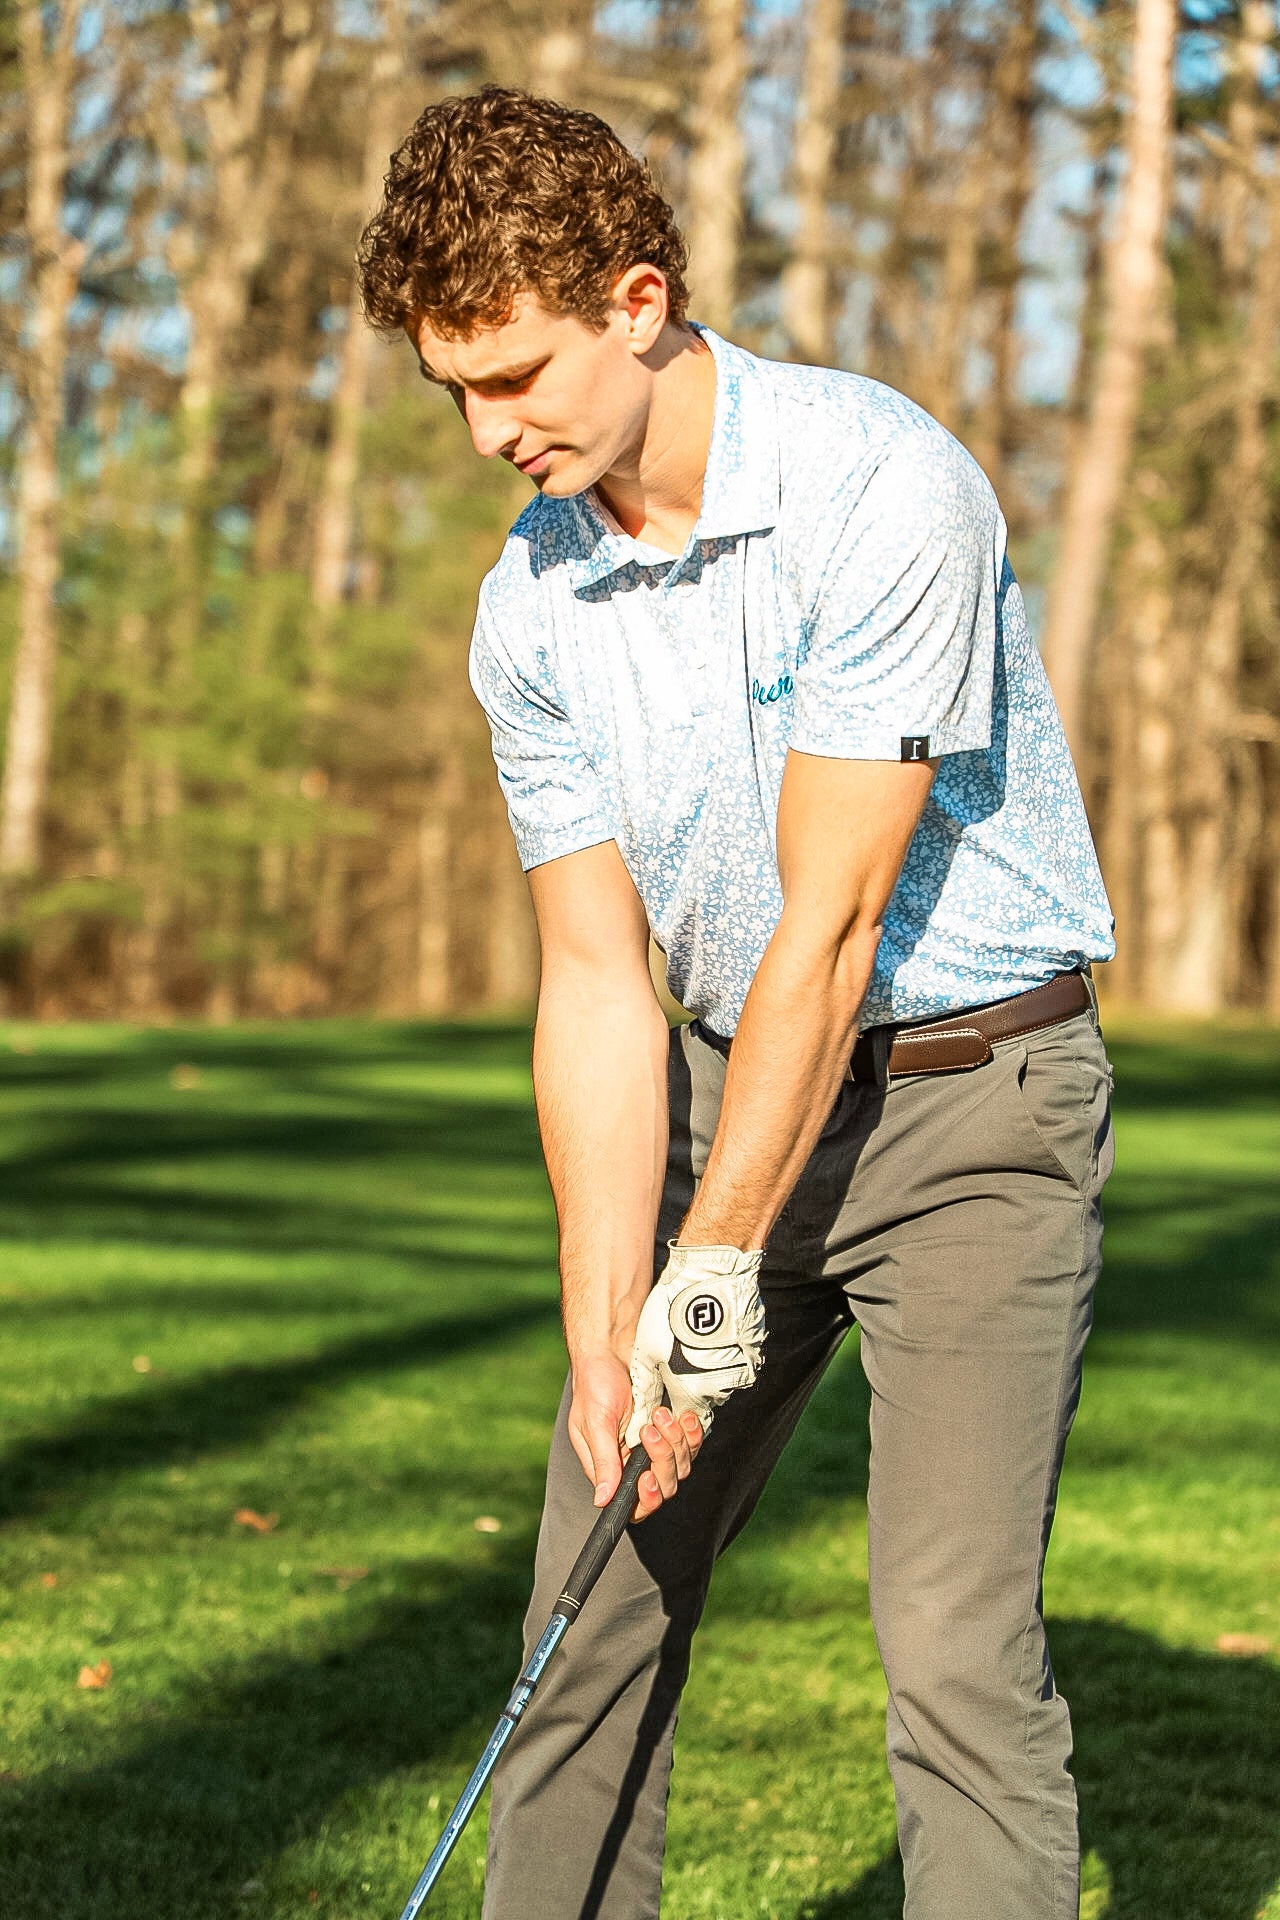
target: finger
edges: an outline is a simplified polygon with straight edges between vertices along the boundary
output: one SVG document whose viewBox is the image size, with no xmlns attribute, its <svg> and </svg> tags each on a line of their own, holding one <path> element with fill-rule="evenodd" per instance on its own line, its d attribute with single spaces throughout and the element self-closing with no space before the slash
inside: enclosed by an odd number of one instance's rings
<svg viewBox="0 0 1280 1920">
<path fill-rule="evenodd" d="M 595 1481 L 595 1471 L 589 1442 L 583 1424 L 571 1417 L 568 1429 L 570 1441 L 576 1456 L 586 1476 L 594 1487 Z"/>
<path fill-rule="evenodd" d="M 632 1523 L 639 1523 L 654 1513 L 663 1503 L 662 1489 L 654 1472 L 650 1470 L 641 1475 L 637 1490 L 637 1503 L 632 1515 Z"/>
<path fill-rule="evenodd" d="M 660 1429 L 650 1421 L 642 1430 L 641 1439 L 650 1460 L 652 1473 L 657 1479 L 663 1498 L 673 1498 L 678 1486 L 679 1478 L 673 1448 Z"/>
<path fill-rule="evenodd" d="M 646 1430 L 645 1443 L 665 1496 L 671 1498 L 680 1480 L 687 1476 L 691 1463 L 691 1457 L 682 1428 L 670 1411 L 664 1408 L 656 1411 L 652 1421 Z M 658 1440 L 653 1442 L 650 1437 L 656 1432 Z"/>
<path fill-rule="evenodd" d="M 696 1458 L 706 1436 L 706 1429 L 696 1413 L 690 1409 L 685 1411 L 681 1417 L 680 1424 L 688 1446 L 691 1460 Z"/>
<path fill-rule="evenodd" d="M 619 1485 L 622 1473 L 622 1461 L 616 1423 L 611 1426 L 607 1417 L 601 1414 L 593 1414 L 587 1421 L 587 1436 L 590 1459 L 589 1475 L 594 1486 L 594 1504 L 598 1507 L 606 1506 Z"/>
<path fill-rule="evenodd" d="M 653 1424 L 657 1426 L 672 1447 L 678 1479 L 682 1480 L 688 1476 L 692 1462 L 693 1455 L 688 1436 L 683 1425 L 669 1409 L 664 1407 L 657 1410 L 653 1417 Z"/>
</svg>

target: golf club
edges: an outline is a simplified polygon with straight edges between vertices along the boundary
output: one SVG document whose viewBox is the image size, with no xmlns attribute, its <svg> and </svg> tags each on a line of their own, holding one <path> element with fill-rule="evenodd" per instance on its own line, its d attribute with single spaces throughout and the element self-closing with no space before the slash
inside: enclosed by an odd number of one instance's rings
<svg viewBox="0 0 1280 1920">
<path fill-rule="evenodd" d="M 550 1620 L 521 1673 L 487 1745 L 403 1909 L 400 1920 L 415 1920 L 458 1840 L 506 1744 L 524 1712 L 552 1655 L 578 1614 L 622 1536 L 636 1503 L 639 1479 L 650 1463 L 644 1448 L 638 1445 L 628 1457 L 619 1487 L 595 1523 L 550 1616 Z"/>
</svg>

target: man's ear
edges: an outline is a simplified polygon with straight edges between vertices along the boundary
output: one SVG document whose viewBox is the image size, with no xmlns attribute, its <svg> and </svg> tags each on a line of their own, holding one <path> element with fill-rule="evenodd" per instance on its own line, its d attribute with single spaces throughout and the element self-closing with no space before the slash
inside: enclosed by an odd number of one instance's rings
<svg viewBox="0 0 1280 1920">
<path fill-rule="evenodd" d="M 617 311 L 627 317 L 629 349 L 639 357 L 647 353 L 656 345 L 669 316 L 669 298 L 666 277 L 660 269 L 649 263 L 639 263 L 626 271 L 614 285 L 612 303 Z"/>
</svg>

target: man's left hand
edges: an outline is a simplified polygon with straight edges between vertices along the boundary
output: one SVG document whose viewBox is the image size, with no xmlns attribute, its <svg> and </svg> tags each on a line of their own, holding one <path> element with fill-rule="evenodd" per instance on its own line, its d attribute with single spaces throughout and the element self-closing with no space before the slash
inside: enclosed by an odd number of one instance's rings
<svg viewBox="0 0 1280 1920">
<path fill-rule="evenodd" d="M 729 1247 L 673 1247 L 665 1268 L 641 1310 L 631 1364 L 633 1411 L 624 1439 L 633 1447 L 660 1404 L 664 1389 L 676 1418 L 691 1410 L 698 1415 L 704 1430 L 710 1426 L 712 1413 L 732 1392 L 752 1384 L 762 1363 L 765 1328 L 758 1278 L 764 1253 Z"/>
</svg>

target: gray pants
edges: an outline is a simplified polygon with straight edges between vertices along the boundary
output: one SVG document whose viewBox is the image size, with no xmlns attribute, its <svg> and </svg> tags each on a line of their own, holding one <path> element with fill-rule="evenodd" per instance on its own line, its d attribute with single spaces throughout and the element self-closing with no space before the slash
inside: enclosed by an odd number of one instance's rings
<svg viewBox="0 0 1280 1920">
<path fill-rule="evenodd" d="M 847 1082 L 770 1241 L 762 1280 L 769 1339 L 758 1383 L 724 1406 L 679 1497 L 623 1540 L 495 1774 L 485 1920 L 653 1920 L 659 1909 L 667 1785 L 678 1702 L 714 1559 L 745 1523 L 821 1374 L 856 1318 L 872 1400 L 868 1507 L 871 1616 L 889 1687 L 887 1739 L 911 1920 L 1077 1920 L 1078 1850 L 1068 1708 L 1054 1686 L 1041 1615 L 1041 1576 L 1065 1442 L 1074 1415 L 1100 1252 L 1100 1191 L 1112 1164 L 1108 1066 L 1093 1015 L 996 1045 L 994 1061 L 971 1072 L 893 1079 L 885 1089 Z M 726 1061 L 694 1028 L 672 1035 L 670 1156 L 659 1233 L 673 1236 L 704 1166 L 719 1110 Z M 591 1489 L 567 1439 L 568 1389 L 554 1434 L 527 1635 L 537 1637 L 594 1516 Z"/>
</svg>

